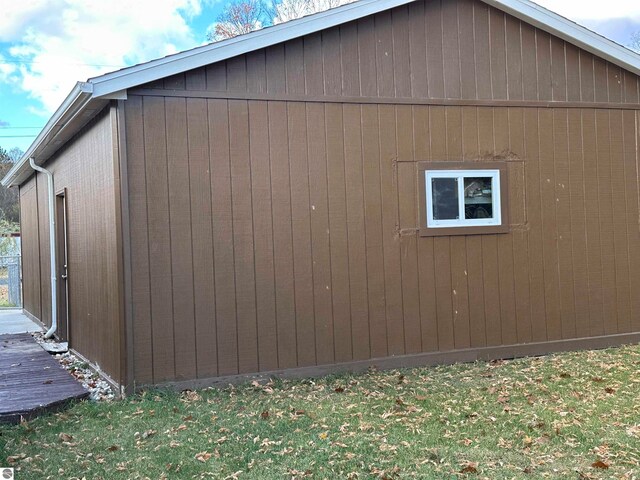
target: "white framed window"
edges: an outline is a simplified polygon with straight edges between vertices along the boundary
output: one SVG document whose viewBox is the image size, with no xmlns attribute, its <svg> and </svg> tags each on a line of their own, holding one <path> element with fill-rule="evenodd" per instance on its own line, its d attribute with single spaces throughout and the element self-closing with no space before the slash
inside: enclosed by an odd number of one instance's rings
<svg viewBox="0 0 640 480">
<path fill-rule="evenodd" d="M 424 173 L 426 205 L 426 225 L 427 229 L 438 228 L 497 226 L 502 225 L 501 188 L 500 169 L 485 169 L 453 170 L 437 169 L 431 170 L 425 169 Z"/>
</svg>

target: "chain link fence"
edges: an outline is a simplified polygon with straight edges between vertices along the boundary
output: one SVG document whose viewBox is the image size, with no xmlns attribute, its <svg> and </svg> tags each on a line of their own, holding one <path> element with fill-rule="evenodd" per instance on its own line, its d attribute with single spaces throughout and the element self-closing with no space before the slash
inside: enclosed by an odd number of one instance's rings
<svg viewBox="0 0 640 480">
<path fill-rule="evenodd" d="M 21 257 L 21 237 L 12 235 L 2 235 L 0 238 L 0 308 L 22 308 L 23 305 Z"/>
<path fill-rule="evenodd" d="M 21 255 L 2 255 L 0 258 L 0 308 L 22 308 L 22 290 L 21 267 Z"/>
</svg>

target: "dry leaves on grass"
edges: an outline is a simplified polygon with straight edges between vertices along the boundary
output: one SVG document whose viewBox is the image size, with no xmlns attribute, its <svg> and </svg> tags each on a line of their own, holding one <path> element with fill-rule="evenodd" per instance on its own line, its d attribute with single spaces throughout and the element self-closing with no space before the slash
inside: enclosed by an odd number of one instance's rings
<svg viewBox="0 0 640 480">
<path fill-rule="evenodd" d="M 190 390 L 184 390 L 181 394 L 181 400 L 186 403 L 197 402 L 201 401 L 202 399 L 201 395 L 198 392 Z"/>
<path fill-rule="evenodd" d="M 12 465 L 16 463 L 21 460 L 24 460 L 27 456 L 26 454 L 22 453 L 20 453 L 20 454 L 8 456 L 7 461 L 9 465 Z"/>
<path fill-rule="evenodd" d="M 601 460 L 597 460 L 591 464 L 592 467 L 598 469 L 609 469 L 609 464 Z"/>
<path fill-rule="evenodd" d="M 466 474 L 477 474 L 478 472 L 478 463 L 474 462 L 468 462 L 464 464 L 463 464 L 462 468 L 459 473 Z"/>
<path fill-rule="evenodd" d="M 640 425 L 634 425 L 628 428 L 627 427 L 626 433 L 630 436 L 636 436 L 636 437 L 640 436 Z"/>
<path fill-rule="evenodd" d="M 205 451 L 201 452 L 200 452 L 195 455 L 195 459 L 203 463 L 208 461 L 212 456 L 212 454 Z"/>
<path fill-rule="evenodd" d="M 37 431 L 12 436 L 12 455 L 25 451 L 27 457 L 7 459 L 15 467 L 47 469 L 36 456 L 51 445 L 62 458 L 65 476 L 95 478 L 108 468 L 114 479 L 126 480 L 147 475 L 151 478 L 251 478 L 313 478 L 388 479 L 411 478 L 524 479 L 533 478 L 631 479 L 626 473 L 640 471 L 637 465 L 640 435 L 637 413 L 640 384 L 638 365 L 640 348 L 607 352 L 569 354 L 533 359 L 397 371 L 371 372 L 365 375 L 296 381 L 256 382 L 221 390 L 184 391 L 179 394 L 153 392 L 111 409 L 108 424 L 121 435 L 101 438 L 103 423 L 92 424 L 92 415 L 75 414 L 56 418 L 54 428 L 37 425 Z M 248 456 L 252 459 L 243 471 L 234 472 Z M 85 445 L 93 445 L 93 456 L 88 456 Z M 67 449 L 63 442 L 79 444 Z M 168 460 L 173 464 L 170 470 L 165 469 Z M 120 461 L 126 452 L 128 463 Z M 20 443 L 24 437 L 32 444 Z M 90 469 L 101 463 L 100 470 Z M 69 438 L 59 436 L 62 430 Z"/>
</svg>

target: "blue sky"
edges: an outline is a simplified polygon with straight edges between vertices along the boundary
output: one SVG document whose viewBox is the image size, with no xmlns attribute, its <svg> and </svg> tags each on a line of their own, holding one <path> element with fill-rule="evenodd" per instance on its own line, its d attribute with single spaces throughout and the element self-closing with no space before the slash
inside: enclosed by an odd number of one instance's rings
<svg viewBox="0 0 640 480">
<path fill-rule="evenodd" d="M 0 20 L 0 146 L 9 149 L 15 146 L 25 150 L 76 82 L 110 71 L 197 46 L 206 42 L 206 31 L 215 21 L 226 0 L 4 0 Z M 594 30 L 621 44 L 628 44 L 632 33 L 640 30 L 640 0 L 539 0 L 538 3 Z"/>
</svg>

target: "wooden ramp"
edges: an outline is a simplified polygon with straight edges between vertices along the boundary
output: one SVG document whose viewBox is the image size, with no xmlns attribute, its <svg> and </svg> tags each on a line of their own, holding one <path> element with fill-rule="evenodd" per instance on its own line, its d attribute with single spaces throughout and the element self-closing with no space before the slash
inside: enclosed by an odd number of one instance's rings
<svg viewBox="0 0 640 480">
<path fill-rule="evenodd" d="M 48 353 L 34 340 L 30 334 L 9 334 L 0 336 L 0 422 L 18 423 L 21 417 L 30 418 L 38 414 L 54 410 L 71 400 L 85 398 L 90 393 Z"/>
</svg>

